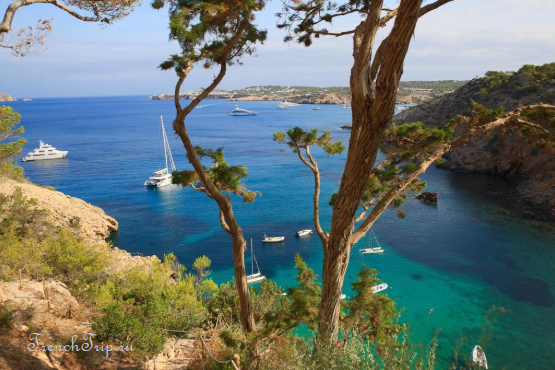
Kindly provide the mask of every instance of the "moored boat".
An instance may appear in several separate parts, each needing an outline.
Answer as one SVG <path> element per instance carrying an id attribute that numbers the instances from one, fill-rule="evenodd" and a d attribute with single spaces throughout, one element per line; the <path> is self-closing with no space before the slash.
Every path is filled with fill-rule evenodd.
<path id="1" fill-rule="evenodd" d="M 258 113 L 257 112 L 244 109 L 238 107 L 238 105 L 236 105 L 234 110 L 229 113 L 228 114 L 228 115 L 233 116 L 254 116 Z"/>
<path id="2" fill-rule="evenodd" d="M 176 171 L 176 168 L 173 159 L 163 123 L 163 119 L 161 115 L 161 121 L 162 135 L 164 147 L 165 163 L 165 168 L 159 170 L 152 173 L 148 180 L 145 181 L 144 186 L 162 187 L 172 184 L 172 180 L 173 176 L 169 170 L 171 169 L 172 172 Z"/>
<path id="3" fill-rule="evenodd" d="M 488 369 L 488 366 L 486 356 L 484 351 L 479 345 L 475 345 L 471 352 L 472 358 L 472 364 L 481 368 Z"/>
<path id="4" fill-rule="evenodd" d="M 386 283 L 381 283 L 371 288 L 371 289 L 374 294 L 386 290 L 388 288 L 388 284 Z"/>
<path id="5" fill-rule="evenodd" d="M 304 229 L 306 230 L 301 230 L 296 233 L 296 235 L 300 237 L 301 236 L 305 236 L 311 234 L 312 234 L 313 231 L 310 229 Z"/>
<path id="6" fill-rule="evenodd" d="M 265 232 L 264 234 L 264 238 L 262 240 L 263 243 L 275 243 L 284 241 L 285 237 L 286 236 L 266 236 Z"/>
<path id="7" fill-rule="evenodd" d="M 370 244 L 368 248 L 364 248 L 359 250 L 362 254 L 374 254 L 383 253 L 384 249 L 380 246 L 378 241 L 373 231 L 372 230 L 372 235 L 369 236 L 369 240 Z M 375 244 L 374 246 L 374 242 L 375 240 Z"/>
<path id="8" fill-rule="evenodd" d="M 264 277 L 260 272 L 260 270 L 256 260 L 256 258 L 253 253 L 253 249 L 252 238 L 251 239 L 251 275 L 246 276 L 247 282 L 247 284 L 251 284 L 259 282 L 265 279 L 265 275 Z M 258 273 L 254 273 L 254 263 L 256 263 Z"/>

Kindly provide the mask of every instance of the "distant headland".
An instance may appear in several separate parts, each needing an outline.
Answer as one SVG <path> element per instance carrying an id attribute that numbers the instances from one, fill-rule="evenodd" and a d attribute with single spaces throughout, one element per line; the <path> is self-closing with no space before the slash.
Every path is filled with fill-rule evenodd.
<path id="1" fill-rule="evenodd" d="M 208 99 L 223 99 L 233 101 L 278 101 L 285 100 L 301 104 L 346 104 L 350 103 L 350 91 L 348 87 L 320 87 L 298 86 L 285 86 L 270 85 L 266 86 L 253 86 L 237 90 L 216 90 L 207 96 Z M 449 80 L 447 81 L 404 81 L 400 83 L 397 96 L 397 102 L 403 104 L 418 104 L 432 99 L 447 93 L 451 92 L 464 85 L 468 81 L 461 81 Z M 201 92 L 200 90 L 192 90 L 179 95 L 180 99 L 195 99 Z M 157 100 L 170 100 L 174 99 L 174 94 L 149 95 L 148 99 Z"/>
<path id="2" fill-rule="evenodd" d="M 4 93 L 0 93 L 0 102 L 15 101 L 17 101 L 18 100 L 14 98 L 10 95 Z"/>

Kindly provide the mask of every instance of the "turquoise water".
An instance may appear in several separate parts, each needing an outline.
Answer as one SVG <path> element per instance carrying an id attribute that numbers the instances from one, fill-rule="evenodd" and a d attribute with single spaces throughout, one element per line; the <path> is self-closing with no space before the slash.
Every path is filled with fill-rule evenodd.
<path id="1" fill-rule="evenodd" d="M 404 207 L 408 219 L 399 220 L 392 213 L 384 215 L 373 229 L 387 252 L 383 255 L 363 255 L 353 252 L 344 293 L 351 296 L 350 285 L 362 262 L 379 270 L 381 279 L 392 287 L 387 292 L 403 310 L 403 320 L 411 322 L 412 340 L 427 342 L 438 327 L 442 329 L 439 338 L 439 370 L 450 364 L 455 343 L 463 334 L 470 340 L 461 350 L 467 355 L 480 335 L 486 312 L 492 305 L 505 307 L 510 312 L 500 316 L 491 341 L 485 348 L 492 369 L 555 369 L 555 234 L 524 221 L 497 214 L 498 208 L 511 209 L 510 190 L 504 181 L 488 176 L 457 174 L 432 168 L 424 177 L 431 191 L 440 191 L 439 205 L 430 207 L 410 198 Z M 139 97 L 113 97 L 108 98 L 36 99 L 30 103 L 8 103 L 22 114 L 28 142 L 24 149 L 25 153 L 37 147 L 39 138 L 69 153 L 67 160 L 23 163 L 28 178 L 37 183 L 54 186 L 58 190 L 100 206 L 120 222 L 120 231 L 112 238 L 116 245 L 131 252 L 160 255 L 173 251 L 186 266 L 203 253 L 212 259 L 212 277 L 219 282 L 228 281 L 233 275 L 230 237 L 220 229 L 216 205 L 201 193 L 172 186 L 160 189 L 147 189 L 142 185 L 152 171 L 162 168 L 163 162 L 159 115 L 163 115 L 170 130 L 174 109 L 171 101 L 152 101 Z M 260 112 L 256 117 L 232 117 L 225 115 L 235 104 L 209 99 L 202 109 L 196 109 L 188 121 L 188 128 L 195 144 L 213 148 L 224 146 L 229 163 L 248 166 L 247 186 L 264 194 L 252 204 L 242 204 L 238 198 L 234 201 L 235 213 L 248 239 L 253 237 L 255 251 L 262 273 L 284 287 L 294 285 L 294 256 L 298 251 L 316 272 L 320 274 L 323 256 L 319 240 L 315 235 L 300 240 L 293 235 L 298 230 L 311 228 L 312 175 L 287 148 L 272 141 L 272 132 L 296 126 L 331 130 L 336 139 L 348 140 L 349 133 L 338 128 L 350 122 L 350 111 L 337 106 L 322 106 L 321 110 L 311 111 L 309 105 L 277 111 L 273 102 L 243 102 L 240 107 Z M 315 150 L 323 176 L 322 201 L 325 205 L 338 185 L 346 155 L 329 158 Z M 169 138 L 178 170 L 187 167 L 184 150 L 174 135 L 170 133 Z M 285 244 L 263 245 L 260 240 L 264 232 L 270 235 L 286 235 Z M 328 228 L 332 209 L 323 206 L 322 223 Z M 355 252 L 369 242 L 367 238 L 354 247 Z"/>

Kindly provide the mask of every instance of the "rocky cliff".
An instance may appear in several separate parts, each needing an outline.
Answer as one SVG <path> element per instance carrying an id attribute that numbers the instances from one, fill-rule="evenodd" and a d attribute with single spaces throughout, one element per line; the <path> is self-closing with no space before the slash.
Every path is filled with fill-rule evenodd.
<path id="1" fill-rule="evenodd" d="M 10 95 L 4 93 L 0 93 L 0 102 L 15 101 L 17 101 L 18 100 L 14 98 Z"/>
<path id="2" fill-rule="evenodd" d="M 20 187 L 23 193 L 29 198 L 37 199 L 38 207 L 49 210 L 50 220 L 59 226 L 67 228 L 76 228 L 81 235 L 95 241 L 101 241 L 107 238 L 110 234 L 118 229 L 118 224 L 115 219 L 105 214 L 103 210 L 88 203 L 80 199 L 72 197 L 51 189 L 26 182 L 21 183 L 8 179 L 0 179 L 0 193 L 5 194 L 12 194 L 16 187 Z"/>
<path id="3" fill-rule="evenodd" d="M 523 216 L 545 220 L 555 220 L 555 153 L 546 149 L 537 148 L 534 142 L 512 130 L 502 132 L 495 132 L 488 136 L 478 137 L 472 140 L 464 147 L 453 151 L 445 156 L 446 162 L 441 166 L 456 171 L 474 173 L 484 173 L 504 176 L 514 181 L 516 194 L 523 200 Z M 429 126 L 441 126 L 458 114 L 471 115 L 472 100 L 491 109 L 502 106 L 509 110 L 525 105 L 540 103 L 555 104 L 555 63 L 537 67 L 525 66 L 515 73 L 488 72 L 484 78 L 475 79 L 453 92 L 399 113 L 392 120 L 397 123 L 422 122 Z M 466 128 L 460 126 L 458 133 Z"/>

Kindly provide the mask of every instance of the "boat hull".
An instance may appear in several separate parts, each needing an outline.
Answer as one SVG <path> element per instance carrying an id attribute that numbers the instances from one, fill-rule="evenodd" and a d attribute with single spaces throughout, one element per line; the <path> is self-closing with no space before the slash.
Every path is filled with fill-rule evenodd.
<path id="1" fill-rule="evenodd" d="M 21 159 L 22 162 L 39 161 L 49 160 L 58 159 L 62 159 L 66 157 L 68 153 L 68 151 L 59 151 L 50 155 L 42 157 L 32 156 L 27 155 L 27 156 Z"/>
<path id="2" fill-rule="evenodd" d="M 256 116 L 256 113 L 254 112 L 250 112 L 252 113 L 228 113 L 229 116 Z"/>
<path id="3" fill-rule="evenodd" d="M 266 243 L 274 243 L 283 242 L 285 237 L 268 237 L 261 240 L 263 241 L 261 242 Z"/>
<path id="4" fill-rule="evenodd" d="M 311 230 L 301 230 L 296 233 L 296 235 L 300 237 L 303 236 L 309 235 L 312 234 L 313 231 Z"/>

